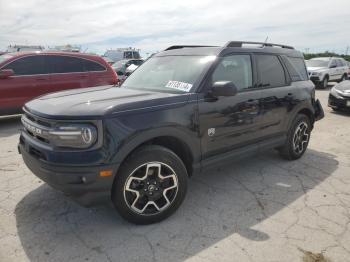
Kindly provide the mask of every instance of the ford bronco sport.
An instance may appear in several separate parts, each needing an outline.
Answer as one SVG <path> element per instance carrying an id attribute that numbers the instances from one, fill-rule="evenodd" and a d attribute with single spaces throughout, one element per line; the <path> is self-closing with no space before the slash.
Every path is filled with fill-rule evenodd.
<path id="1" fill-rule="evenodd" d="M 302 54 L 291 47 L 266 43 L 244 42 L 228 42 L 224 47 L 200 46 L 173 46 L 155 55 L 136 70 L 120 88 L 110 87 L 67 91 L 46 95 L 29 102 L 24 106 L 23 125 L 18 148 L 26 164 L 33 173 L 53 187 L 69 195 L 83 205 L 90 205 L 105 198 L 111 200 L 121 215 L 129 221 L 139 224 L 147 224 L 161 221 L 173 213 L 185 198 L 188 178 L 205 168 L 231 160 L 237 157 L 271 148 L 277 149 L 284 158 L 291 160 L 299 159 L 306 150 L 315 121 L 323 118 L 323 110 L 315 95 L 314 84 L 309 81 Z"/>

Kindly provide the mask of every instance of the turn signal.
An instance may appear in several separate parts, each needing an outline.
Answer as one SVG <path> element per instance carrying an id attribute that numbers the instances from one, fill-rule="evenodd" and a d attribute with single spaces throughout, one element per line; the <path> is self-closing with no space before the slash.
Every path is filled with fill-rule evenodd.
<path id="1" fill-rule="evenodd" d="M 99 175 L 102 177 L 105 177 L 112 176 L 113 173 L 112 170 L 102 170 L 104 171 L 100 171 Z"/>

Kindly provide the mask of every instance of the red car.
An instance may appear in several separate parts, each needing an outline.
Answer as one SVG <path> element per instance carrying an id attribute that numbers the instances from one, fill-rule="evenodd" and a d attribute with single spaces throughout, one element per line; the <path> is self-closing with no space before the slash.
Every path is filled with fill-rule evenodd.
<path id="1" fill-rule="evenodd" d="M 28 101 L 36 97 L 44 94 L 63 90 L 98 86 L 116 84 L 118 80 L 115 72 L 107 62 L 102 58 L 98 56 L 80 53 L 60 52 L 50 52 L 39 51 L 35 52 L 27 52 L 11 53 L 0 55 L 0 115 L 4 115 L 20 113 L 23 105 Z"/>

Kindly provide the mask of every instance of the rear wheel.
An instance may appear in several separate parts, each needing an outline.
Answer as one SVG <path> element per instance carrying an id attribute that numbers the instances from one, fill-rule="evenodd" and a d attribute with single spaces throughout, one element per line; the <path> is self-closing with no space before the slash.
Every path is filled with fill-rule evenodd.
<path id="1" fill-rule="evenodd" d="M 173 152 L 166 148 L 160 146 L 152 145 L 141 148 L 134 153 L 123 163 L 114 183 L 112 194 L 112 201 L 121 216 L 130 222 L 137 224 L 149 224 L 161 221 L 169 216 L 176 211 L 184 199 L 187 189 L 187 171 L 181 159 Z"/>
<path id="2" fill-rule="evenodd" d="M 310 119 L 306 115 L 302 114 L 298 114 L 294 120 L 290 129 L 288 133 L 286 142 L 284 146 L 279 149 L 280 153 L 282 157 L 288 160 L 295 160 L 299 158 L 303 155 L 307 148 L 309 142 L 311 131 L 311 126 Z"/>

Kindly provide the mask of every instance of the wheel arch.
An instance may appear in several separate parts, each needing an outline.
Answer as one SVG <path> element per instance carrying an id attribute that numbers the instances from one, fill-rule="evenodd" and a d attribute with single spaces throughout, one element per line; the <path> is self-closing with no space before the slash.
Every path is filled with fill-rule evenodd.
<path id="1" fill-rule="evenodd" d="M 141 133 L 134 137 L 129 139 L 129 142 L 124 144 L 118 151 L 115 157 L 114 162 L 120 165 L 127 159 L 130 155 L 141 147 L 149 145 L 157 145 L 162 146 L 174 152 L 183 162 L 187 170 L 189 177 L 195 172 L 195 168 L 199 167 L 200 155 L 200 144 L 199 139 L 194 139 L 189 135 L 182 131 L 177 131 L 173 132 L 174 128 L 170 128 L 173 130 L 154 130 L 150 132 Z"/>

